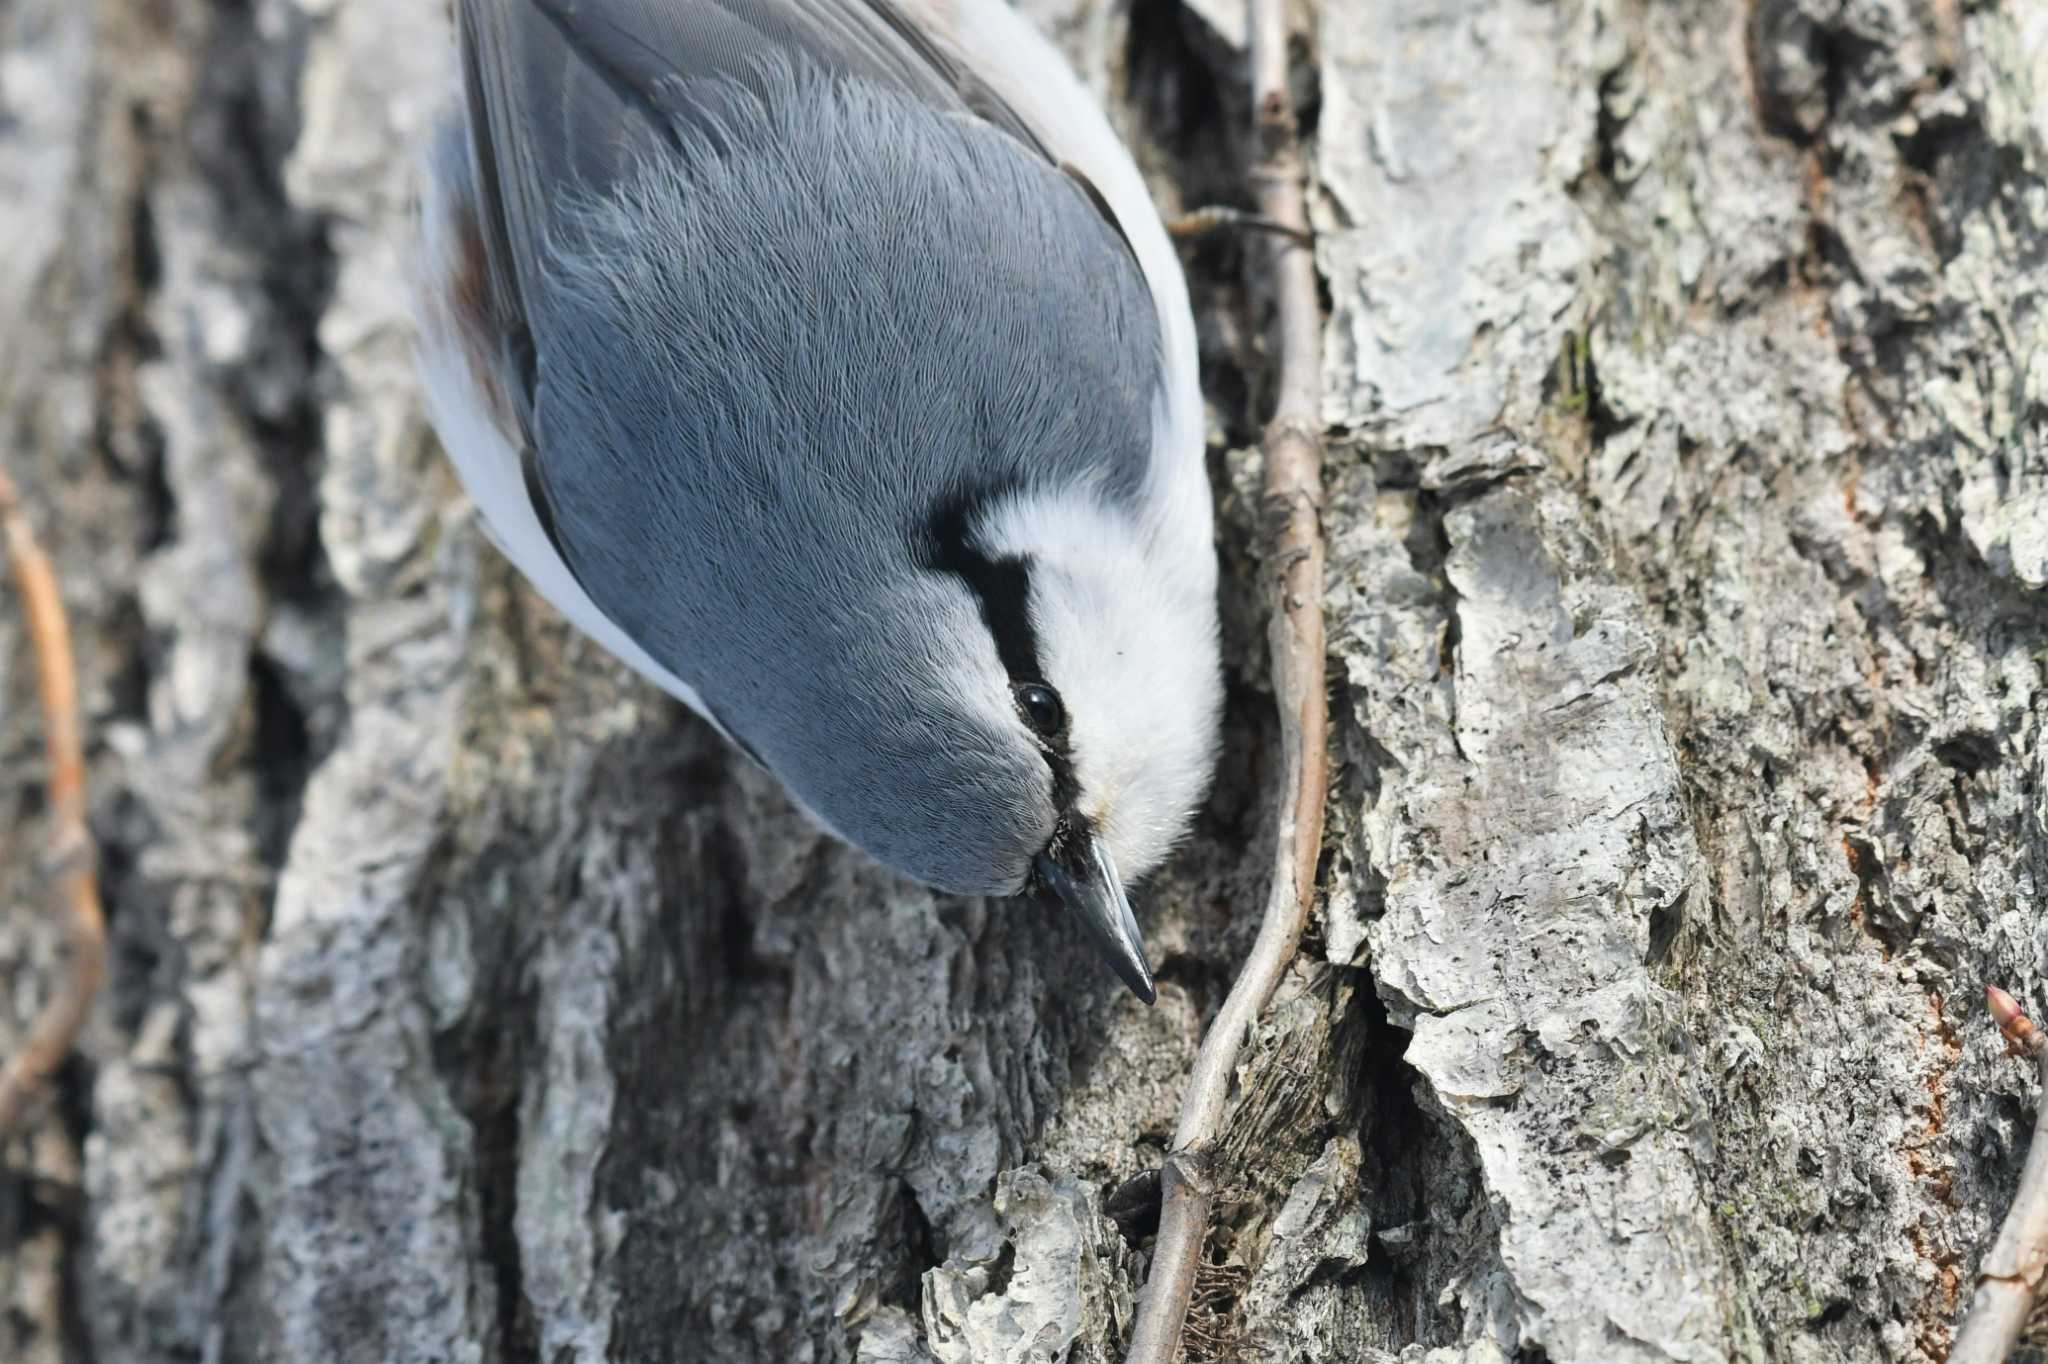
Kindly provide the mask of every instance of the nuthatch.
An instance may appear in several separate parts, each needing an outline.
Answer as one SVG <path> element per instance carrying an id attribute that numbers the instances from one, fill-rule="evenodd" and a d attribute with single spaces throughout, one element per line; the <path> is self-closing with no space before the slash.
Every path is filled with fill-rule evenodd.
<path id="1" fill-rule="evenodd" d="M 1156 866 L 1187 828 L 1215 761 L 1221 702 L 1212 535 L 1193 321 L 1176 255 L 1137 170 L 1096 104 L 1051 44 L 997 0 L 457 0 L 460 94 L 430 150 L 416 288 L 422 372 L 434 423 L 493 539 L 558 609 L 618 657 L 696 710 L 773 774 L 823 826 L 893 868 L 952 893 L 1057 895 L 1148 1003 L 1155 990 L 1124 886 Z"/>

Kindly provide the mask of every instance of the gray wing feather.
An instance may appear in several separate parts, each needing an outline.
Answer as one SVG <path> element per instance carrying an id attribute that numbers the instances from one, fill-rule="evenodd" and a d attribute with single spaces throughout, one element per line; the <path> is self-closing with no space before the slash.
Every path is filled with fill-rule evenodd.
<path id="1" fill-rule="evenodd" d="M 562 208 L 579 190 L 603 191 L 647 156 L 673 150 L 687 133 L 715 139 L 733 92 L 758 85 L 763 57 L 780 54 L 898 89 L 941 111 L 974 113 L 1045 156 L 1045 149 L 1016 112 L 919 30 L 890 0 L 461 0 L 458 19 L 465 87 L 492 283 L 509 352 L 506 359 L 530 396 L 533 376 L 532 342 L 522 335 L 530 295 Z"/>
<path id="2" fill-rule="evenodd" d="M 717 141 L 736 92 L 759 89 L 765 57 L 779 54 L 898 89 L 943 112 L 971 112 L 1044 155 L 1047 151 L 1014 110 L 935 44 L 888 0 L 460 0 L 457 24 L 486 268 L 488 331 L 500 350 L 499 371 L 511 379 L 523 477 L 543 531 L 562 550 L 539 467 L 534 409 L 538 362 L 530 304 L 566 205 L 612 186 L 648 156 L 678 153 L 685 135 Z"/>

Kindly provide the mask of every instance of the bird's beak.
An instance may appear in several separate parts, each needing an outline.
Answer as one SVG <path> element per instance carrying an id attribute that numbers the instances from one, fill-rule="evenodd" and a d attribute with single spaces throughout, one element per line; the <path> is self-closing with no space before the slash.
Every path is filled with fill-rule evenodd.
<path id="1" fill-rule="evenodd" d="M 1041 885 L 1060 899 L 1096 943 L 1118 975 L 1145 1004 L 1153 1004 L 1157 994 L 1136 921 L 1105 842 L 1084 825 L 1074 829 L 1034 860 L 1034 870 Z"/>

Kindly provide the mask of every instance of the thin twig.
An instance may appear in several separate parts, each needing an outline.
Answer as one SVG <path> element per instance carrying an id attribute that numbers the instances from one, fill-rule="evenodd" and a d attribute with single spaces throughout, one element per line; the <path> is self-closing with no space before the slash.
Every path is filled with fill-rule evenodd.
<path id="1" fill-rule="evenodd" d="M 1253 950 L 1202 1043 L 1162 1175 L 1161 1223 L 1127 1358 L 1129 1364 L 1173 1364 L 1211 1216 L 1214 1151 L 1233 1074 L 1244 1041 L 1293 960 L 1310 910 L 1322 837 L 1327 777 L 1322 591 L 1324 546 L 1319 520 L 1322 450 L 1320 419 L 1320 303 L 1308 230 L 1298 129 L 1288 90 L 1288 38 L 1283 0 L 1249 0 L 1251 88 L 1259 157 L 1251 173 L 1262 216 L 1291 230 L 1269 238 L 1268 257 L 1275 301 L 1276 405 L 1264 439 L 1264 499 L 1276 531 L 1268 559 L 1274 598 L 1267 639 L 1284 757 L 1273 879 Z"/>
<path id="2" fill-rule="evenodd" d="M 1210 205 L 1185 212 L 1168 220 L 1165 225 L 1170 236 L 1180 240 L 1190 240 L 1228 229 L 1280 234 L 1305 246 L 1313 246 L 1313 236 L 1308 230 L 1279 222 L 1259 214 L 1221 205 Z"/>
<path id="3" fill-rule="evenodd" d="M 2042 1082 L 2034 1132 L 2016 1196 L 1997 1238 L 1980 1265 L 1976 1290 L 1948 1358 L 1949 1364 L 2002 1364 L 2019 1341 L 2048 1274 L 2048 1036 L 2035 1026 L 2008 992 L 1991 985 L 1986 992 L 1989 1011 L 2013 1050 L 2033 1058 L 2040 1070 Z"/>
<path id="4" fill-rule="evenodd" d="M 12 480 L 0 472 L 0 526 L 36 660 L 48 767 L 47 803 L 51 828 L 50 866 L 66 906 L 71 959 L 69 976 L 43 1011 L 23 1048 L 0 1069 L 0 1136 L 12 1130 L 32 1096 L 45 1085 L 72 1046 L 103 980 L 105 968 L 105 933 L 86 821 L 85 773 L 70 630 L 50 562 L 37 543 Z"/>

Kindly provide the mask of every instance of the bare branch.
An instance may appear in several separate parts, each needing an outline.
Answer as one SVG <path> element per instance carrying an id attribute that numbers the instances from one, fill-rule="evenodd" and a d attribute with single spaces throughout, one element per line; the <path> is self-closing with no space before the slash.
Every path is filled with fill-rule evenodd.
<path id="1" fill-rule="evenodd" d="M 1949 1357 L 1949 1364 L 1999 1364 L 2008 1357 L 2019 1340 L 2048 1275 L 2048 1036 L 2035 1026 L 2008 992 L 1992 985 L 1986 990 L 1989 1012 L 2010 1044 L 2020 1054 L 2032 1056 L 2041 1072 L 2043 1087 L 2037 1106 L 2036 1123 L 2017 1194 L 1997 1238 L 1979 1268 L 1977 1287 Z"/>
<path id="2" fill-rule="evenodd" d="M 45 1085 L 71 1047 L 105 977 L 105 933 L 86 821 L 85 773 L 70 629 L 50 562 L 37 543 L 12 480 L 0 472 L 0 524 L 37 664 L 49 772 L 47 794 L 51 831 L 50 863 L 67 909 L 67 930 L 71 951 L 70 974 L 41 1015 L 23 1048 L 0 1069 L 0 1136 L 12 1130 L 32 1096 Z"/>
<path id="3" fill-rule="evenodd" d="M 1128 1356 L 1129 1364 L 1170 1364 L 1176 1355 L 1209 1223 L 1214 1185 L 1209 1172 L 1232 1076 L 1244 1041 L 1296 954 L 1312 901 L 1324 821 L 1327 737 L 1322 606 L 1324 545 L 1321 528 L 1320 305 L 1307 219 L 1297 122 L 1288 92 L 1288 37 L 1282 0 L 1252 0 L 1249 9 L 1251 83 L 1258 157 L 1251 173 L 1261 216 L 1284 230 L 1269 239 L 1268 258 L 1275 300 L 1276 404 L 1264 437 L 1264 498 L 1275 533 L 1268 558 L 1273 596 L 1268 641 L 1283 753 L 1280 810 L 1269 895 L 1254 948 L 1204 1039 L 1162 1176 L 1162 1218 Z"/>

